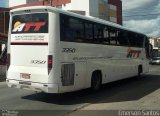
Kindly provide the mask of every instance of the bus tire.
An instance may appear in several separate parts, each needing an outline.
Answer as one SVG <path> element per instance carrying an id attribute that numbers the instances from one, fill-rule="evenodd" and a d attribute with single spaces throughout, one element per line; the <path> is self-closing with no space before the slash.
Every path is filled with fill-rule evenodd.
<path id="1" fill-rule="evenodd" d="M 100 71 L 95 71 L 97 72 L 93 72 L 91 80 L 91 88 L 92 92 L 98 91 L 101 87 L 102 83 L 102 75 Z"/>
<path id="2" fill-rule="evenodd" d="M 143 72 L 142 65 L 139 65 L 138 68 L 138 75 L 136 76 L 140 77 L 142 72 Z"/>

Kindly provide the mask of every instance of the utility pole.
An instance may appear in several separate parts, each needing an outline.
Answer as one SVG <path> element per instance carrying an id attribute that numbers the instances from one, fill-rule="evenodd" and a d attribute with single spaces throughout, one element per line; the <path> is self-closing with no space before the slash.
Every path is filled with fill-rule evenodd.
<path id="1" fill-rule="evenodd" d="M 3 14 L 4 20 L 4 34 L 6 29 L 5 26 L 6 26 L 5 22 L 6 23 L 5 19 L 6 21 L 5 16 L 6 18 L 5 12 L 4 10 Z"/>

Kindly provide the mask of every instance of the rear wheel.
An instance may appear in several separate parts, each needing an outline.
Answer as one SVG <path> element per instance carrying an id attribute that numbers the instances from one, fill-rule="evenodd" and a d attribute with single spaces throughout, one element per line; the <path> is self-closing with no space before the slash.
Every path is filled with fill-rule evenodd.
<path id="1" fill-rule="evenodd" d="M 101 88 L 102 82 L 102 81 L 101 77 L 102 79 L 101 74 L 100 72 L 95 72 L 92 74 L 91 85 L 91 90 L 93 91 L 97 91 Z"/>
<path id="2" fill-rule="evenodd" d="M 141 65 L 139 66 L 138 67 L 138 75 L 136 76 L 140 77 L 142 72 L 142 65 Z"/>

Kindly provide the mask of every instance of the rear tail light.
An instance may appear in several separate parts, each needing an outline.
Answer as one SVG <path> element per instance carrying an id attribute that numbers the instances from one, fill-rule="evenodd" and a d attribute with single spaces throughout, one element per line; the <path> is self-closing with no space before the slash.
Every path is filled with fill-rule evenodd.
<path id="1" fill-rule="evenodd" d="M 52 56 L 53 55 L 48 55 L 48 74 L 49 74 L 52 68 L 53 61 Z"/>
<path id="2" fill-rule="evenodd" d="M 7 63 L 6 61 L 7 65 L 7 71 L 10 65 L 10 54 L 7 54 Z"/>

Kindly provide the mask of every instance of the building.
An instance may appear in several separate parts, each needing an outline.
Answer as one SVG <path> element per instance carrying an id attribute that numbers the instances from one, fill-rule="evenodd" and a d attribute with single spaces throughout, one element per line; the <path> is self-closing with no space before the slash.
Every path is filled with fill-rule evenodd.
<path id="1" fill-rule="evenodd" d="M 14 0 L 10 0 L 9 5 L 10 8 L 12 9 L 22 7 L 33 6 L 44 5 L 48 5 L 56 7 L 61 9 L 70 11 L 78 13 L 83 15 L 95 17 L 110 21 L 122 25 L 122 1 L 120 0 L 16 0 L 20 2 L 14 2 Z M 46 2 L 43 2 L 44 1 Z"/>
<path id="2" fill-rule="evenodd" d="M 0 8 L 0 33 L 8 33 L 9 17 L 9 9 L 7 8 Z"/>
<path id="3" fill-rule="evenodd" d="M 58 6 L 64 4 L 70 3 L 72 1 L 70 0 L 16 0 L 16 3 L 15 0 L 9 0 L 9 7 L 12 9 L 21 7 L 34 6 L 46 5 L 53 6 Z"/>
<path id="4" fill-rule="evenodd" d="M 122 21 L 122 1 L 120 0 L 108 0 L 109 8 L 109 19 L 110 21 L 115 20 L 117 20 L 115 22 L 121 25 L 123 24 Z"/>
<path id="5" fill-rule="evenodd" d="M 9 0 L 9 7 L 13 7 L 25 4 L 27 4 L 35 2 L 44 1 L 42 0 L 16 0 L 16 3 L 15 0 Z"/>
<path id="6" fill-rule="evenodd" d="M 87 16 L 91 16 L 99 18 L 110 21 L 116 23 L 123 25 L 122 24 L 122 4 L 121 0 L 73 0 L 73 1 L 65 5 L 58 6 L 56 7 L 62 8 L 62 9 L 71 11 L 79 13 Z M 82 4 L 82 5 L 79 5 L 81 4 Z M 83 5 L 83 9 L 82 6 Z"/>
<path id="7" fill-rule="evenodd" d="M 151 58 L 150 63 L 153 64 L 160 64 L 160 37 L 152 37 L 150 38 L 149 39 L 150 43 L 152 46 Z"/>
<path id="8" fill-rule="evenodd" d="M 160 49 L 160 37 L 153 37 L 149 39 L 150 41 L 150 43 L 153 47 L 153 49 Z"/>
<path id="9" fill-rule="evenodd" d="M 7 42 L 7 37 L 9 22 L 9 9 L 7 8 L 0 8 L 0 53 L 1 55 L 3 48 L 4 50 L 5 45 Z"/>

